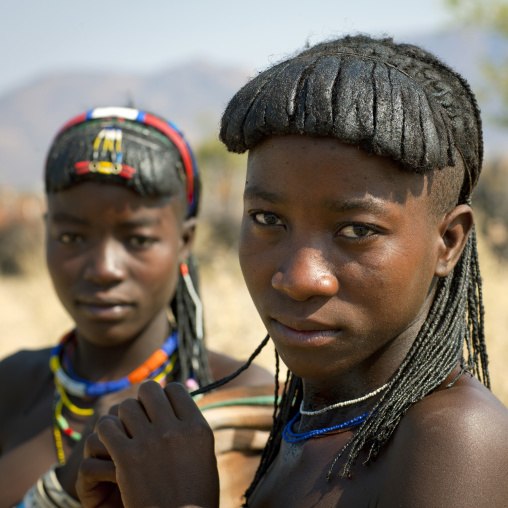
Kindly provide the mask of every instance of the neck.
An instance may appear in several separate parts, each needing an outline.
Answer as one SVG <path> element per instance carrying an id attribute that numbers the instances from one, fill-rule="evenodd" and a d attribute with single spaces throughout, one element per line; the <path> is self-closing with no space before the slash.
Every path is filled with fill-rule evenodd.
<path id="1" fill-rule="evenodd" d="M 93 382 L 114 380 L 124 376 L 146 361 L 166 340 L 171 332 L 170 326 L 165 312 L 162 312 L 144 328 L 132 336 L 122 340 L 113 345 L 104 345 L 106 341 L 100 343 L 90 341 L 80 333 L 79 329 L 76 330 L 76 348 L 71 361 L 74 372 L 78 376 Z"/>
<path id="2" fill-rule="evenodd" d="M 334 376 L 323 379 L 303 379 L 303 406 L 306 410 L 315 411 L 342 402 L 361 398 L 385 385 L 396 372 L 407 355 L 415 340 L 427 316 L 433 300 L 435 290 L 433 284 L 420 311 L 411 324 L 372 355 L 357 365 L 345 371 L 337 372 Z M 350 418 L 373 408 L 384 392 L 383 392 L 354 404 L 347 404 L 319 415 L 302 415 L 302 422 L 328 421 L 334 418 L 346 420 Z"/>

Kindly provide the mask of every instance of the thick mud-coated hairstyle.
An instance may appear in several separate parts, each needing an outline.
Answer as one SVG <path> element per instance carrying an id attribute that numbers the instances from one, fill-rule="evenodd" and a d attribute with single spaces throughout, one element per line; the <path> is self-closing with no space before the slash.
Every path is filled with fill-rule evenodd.
<path id="1" fill-rule="evenodd" d="M 195 217 L 198 212 L 201 186 L 198 169 L 191 148 L 176 125 L 157 116 L 135 109 L 119 107 L 95 108 L 70 120 L 58 132 L 49 150 L 45 168 L 45 188 L 48 195 L 87 181 L 126 186 L 143 197 L 176 197 L 183 200 L 186 218 Z M 198 276 L 195 259 L 191 254 L 179 278 L 175 294 L 169 305 L 175 318 L 179 337 L 178 354 L 179 370 L 178 378 L 183 382 L 192 376 L 202 387 L 210 382 L 211 377 L 203 335 L 201 303 L 198 294 Z"/>
<path id="2" fill-rule="evenodd" d="M 394 43 L 391 39 L 375 39 L 363 35 L 346 37 L 317 45 L 257 75 L 238 92 L 229 103 L 222 118 L 220 137 L 229 150 L 240 153 L 253 148 L 267 137 L 292 134 L 319 137 L 333 137 L 344 143 L 356 145 L 370 154 L 389 157 L 398 163 L 402 170 L 432 175 L 441 170 L 445 189 L 431 189 L 430 194 L 448 202 L 438 206 L 443 214 L 460 203 L 467 203 L 481 171 L 483 150 L 480 112 L 475 98 L 465 79 L 428 52 L 412 45 Z M 439 280 L 431 309 L 408 354 L 388 383 L 388 387 L 368 417 L 337 457 L 348 451 L 347 460 L 341 474 L 348 477 L 361 451 L 366 449 L 369 463 L 390 438 L 407 410 L 442 383 L 460 361 L 489 387 L 489 380 L 483 325 L 483 307 L 474 228 L 458 263 L 450 275 Z M 302 380 L 289 373 L 280 404 L 276 404 L 273 428 L 254 481 L 246 494 L 247 500 L 278 452 L 283 428 L 297 412 L 302 398 Z M 464 346 L 467 358 L 462 359 Z"/>
<path id="3" fill-rule="evenodd" d="M 475 98 L 465 79 L 427 52 L 413 45 L 393 43 L 391 39 L 374 40 L 366 36 L 349 37 L 320 44 L 259 74 L 240 90 L 230 102 L 223 116 L 220 137 L 230 151 L 241 153 L 254 147 L 264 138 L 271 135 L 300 134 L 311 136 L 332 136 L 345 143 L 353 144 L 372 154 L 390 157 L 408 170 L 420 173 L 457 165 L 457 153 L 463 160 L 467 173 L 461 198 L 465 200 L 478 180 L 483 159 L 483 145 L 480 112 Z"/>
<path id="4" fill-rule="evenodd" d="M 198 210 L 201 186 L 199 174 L 193 153 L 189 145 L 176 125 L 152 114 L 129 108 L 108 107 L 93 109 L 72 119 L 64 125 L 57 135 L 50 148 L 47 158 L 45 170 L 45 185 L 47 193 L 57 192 L 80 182 L 89 180 L 124 185 L 130 188 L 142 196 L 172 196 L 176 194 L 183 193 L 187 202 L 187 216 L 195 216 Z"/>

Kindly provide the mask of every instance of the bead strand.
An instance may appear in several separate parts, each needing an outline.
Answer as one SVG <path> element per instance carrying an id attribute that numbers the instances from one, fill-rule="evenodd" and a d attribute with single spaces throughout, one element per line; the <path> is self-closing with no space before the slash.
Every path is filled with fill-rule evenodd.
<path id="1" fill-rule="evenodd" d="M 308 416 L 312 416 L 322 414 L 326 412 L 331 410 L 348 406 L 353 405 L 357 403 L 362 402 L 377 395 L 383 391 L 387 388 L 389 383 L 386 384 L 367 394 L 361 397 L 340 402 L 331 405 L 321 409 L 312 411 L 303 409 L 303 399 L 300 405 L 300 414 Z"/>
<path id="2" fill-rule="evenodd" d="M 362 424 L 370 413 L 368 412 L 358 416 L 340 424 L 329 427 L 309 431 L 301 433 L 296 433 L 292 431 L 292 426 L 301 415 L 299 411 L 295 416 L 284 428 L 283 433 L 283 437 L 286 442 L 291 443 L 303 441 L 332 432 L 349 428 L 353 428 Z"/>

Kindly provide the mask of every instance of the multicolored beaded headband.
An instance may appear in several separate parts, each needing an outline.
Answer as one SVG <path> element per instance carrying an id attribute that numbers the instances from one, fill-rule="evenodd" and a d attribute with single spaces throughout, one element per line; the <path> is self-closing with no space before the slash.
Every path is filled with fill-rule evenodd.
<path id="1" fill-rule="evenodd" d="M 70 128 L 90 120 L 115 118 L 135 122 L 152 127 L 166 136 L 178 150 L 182 159 L 186 176 L 187 198 L 190 216 L 196 207 L 195 180 L 198 176 L 198 168 L 192 150 L 175 123 L 165 121 L 149 113 L 135 109 L 123 107 L 105 107 L 92 109 L 71 119 L 59 130 L 57 137 Z M 121 147 L 122 139 L 121 128 L 110 126 L 100 131 L 94 143 L 94 156 L 102 145 L 102 151 L 109 151 L 112 156 L 112 161 L 78 161 L 74 166 L 78 175 L 93 172 L 97 172 L 105 174 L 116 174 L 129 180 L 137 170 L 123 163 Z"/>

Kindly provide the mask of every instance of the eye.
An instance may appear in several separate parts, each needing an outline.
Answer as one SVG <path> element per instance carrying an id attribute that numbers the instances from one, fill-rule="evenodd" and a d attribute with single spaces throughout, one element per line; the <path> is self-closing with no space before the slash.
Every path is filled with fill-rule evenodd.
<path id="1" fill-rule="evenodd" d="M 139 248 L 147 248 L 151 246 L 156 242 L 155 238 L 142 235 L 136 235 L 129 237 L 128 242 L 132 247 Z"/>
<path id="2" fill-rule="evenodd" d="M 262 225 L 282 225 L 283 223 L 281 219 L 275 214 L 268 212 L 255 212 L 250 215 L 254 221 Z"/>
<path id="3" fill-rule="evenodd" d="M 84 237 L 82 235 L 73 233 L 63 233 L 59 235 L 58 236 L 58 241 L 63 244 L 66 245 L 76 244 L 81 243 L 84 241 Z"/>
<path id="4" fill-rule="evenodd" d="M 340 234 L 348 238 L 355 239 L 361 239 L 369 237 L 376 234 L 376 231 L 372 227 L 364 225 L 359 225 L 351 224 L 344 227 L 340 230 Z"/>

